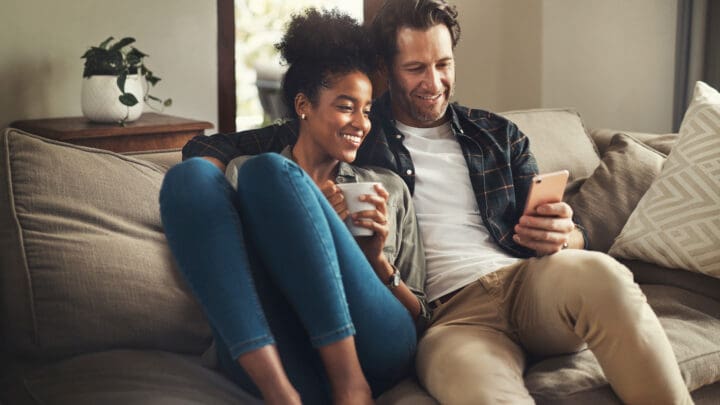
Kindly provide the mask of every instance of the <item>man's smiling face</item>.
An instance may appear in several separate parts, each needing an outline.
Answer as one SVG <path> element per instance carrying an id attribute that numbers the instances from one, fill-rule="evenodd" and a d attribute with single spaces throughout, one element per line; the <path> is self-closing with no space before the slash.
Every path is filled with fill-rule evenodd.
<path id="1" fill-rule="evenodd" d="M 447 27 L 442 23 L 425 30 L 421 30 L 405 27 L 400 28 L 397 33 L 397 51 L 389 74 L 390 80 L 389 87 L 394 117 L 404 124 L 415 127 L 434 127 L 444 122 L 447 118 L 445 113 L 454 90 L 455 71 L 451 36 Z"/>

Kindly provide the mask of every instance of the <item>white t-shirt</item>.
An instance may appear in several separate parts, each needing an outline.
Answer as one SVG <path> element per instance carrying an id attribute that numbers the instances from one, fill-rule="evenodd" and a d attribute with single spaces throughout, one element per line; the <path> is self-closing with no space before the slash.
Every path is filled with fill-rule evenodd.
<path id="1" fill-rule="evenodd" d="M 432 128 L 416 128 L 397 122 L 397 129 L 406 136 L 403 143 L 409 151 L 415 167 L 415 184 L 413 200 L 425 250 L 427 266 L 426 293 L 429 302 L 465 286 L 481 277 L 518 260 L 505 252 L 496 244 L 483 223 L 469 176 L 468 168 L 459 144 L 455 138 L 450 123 Z"/>

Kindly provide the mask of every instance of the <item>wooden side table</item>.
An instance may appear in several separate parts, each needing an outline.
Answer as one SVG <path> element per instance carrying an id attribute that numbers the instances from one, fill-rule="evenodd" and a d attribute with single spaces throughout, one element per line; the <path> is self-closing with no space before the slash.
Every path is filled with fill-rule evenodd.
<path id="1" fill-rule="evenodd" d="M 193 120 L 156 113 L 144 113 L 138 120 L 128 123 L 124 127 L 116 124 L 103 124 L 90 122 L 85 117 L 76 117 L 41 119 L 14 121 L 10 126 L 36 135 L 69 143 L 108 150 L 121 153 L 154 150 L 168 150 L 181 148 L 189 140 L 195 136 L 203 134 L 205 129 L 214 127 L 210 122 Z"/>

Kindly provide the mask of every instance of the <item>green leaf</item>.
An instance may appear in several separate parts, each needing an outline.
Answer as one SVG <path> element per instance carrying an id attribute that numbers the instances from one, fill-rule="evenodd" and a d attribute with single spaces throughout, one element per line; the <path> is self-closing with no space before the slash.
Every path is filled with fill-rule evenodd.
<path id="1" fill-rule="evenodd" d="M 130 54 L 134 54 L 138 56 L 140 58 L 147 57 L 148 55 L 138 50 L 137 48 L 133 47 L 132 47 L 130 52 L 128 53 Z"/>
<path id="2" fill-rule="evenodd" d="M 119 101 L 123 104 L 130 107 L 136 105 L 138 102 L 137 98 L 132 94 L 130 93 L 125 93 L 120 96 L 119 97 Z"/>
<path id="3" fill-rule="evenodd" d="M 125 92 L 124 88 L 127 76 L 126 74 L 122 74 L 118 76 L 117 81 L 117 85 L 121 92 L 121 93 L 125 93 Z"/>
<path id="4" fill-rule="evenodd" d="M 155 86 L 161 79 L 155 76 L 154 76 L 150 73 L 151 74 L 146 74 L 146 80 L 153 86 Z"/>
<path id="5" fill-rule="evenodd" d="M 131 54 L 127 54 L 126 57 L 127 63 L 131 66 L 136 66 L 140 64 L 141 60 L 141 59 L 137 57 L 138 56 Z"/>
<path id="6" fill-rule="evenodd" d="M 110 41 L 111 41 L 115 38 L 111 36 L 111 37 L 108 38 L 99 45 L 99 48 L 103 49 L 107 49 L 106 48 Z"/>
<path id="7" fill-rule="evenodd" d="M 81 57 L 82 58 L 87 58 L 92 57 L 93 54 L 97 53 L 97 50 L 100 49 L 96 47 L 92 47 L 86 51 Z"/>
<path id="8" fill-rule="evenodd" d="M 110 50 L 120 50 L 126 46 L 130 44 L 135 42 L 135 39 L 130 37 L 125 37 L 110 47 Z"/>

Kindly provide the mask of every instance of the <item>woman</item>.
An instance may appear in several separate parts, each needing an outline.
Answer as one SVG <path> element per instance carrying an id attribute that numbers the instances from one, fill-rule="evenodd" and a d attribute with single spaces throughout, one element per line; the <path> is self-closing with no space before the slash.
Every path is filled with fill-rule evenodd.
<path id="1" fill-rule="evenodd" d="M 335 12 L 319 12 L 311 8 L 302 15 L 294 16 L 278 48 L 289 65 L 283 84 L 284 95 L 295 120 L 256 131 L 286 131 L 289 138 L 297 135 L 296 143 L 281 154 L 266 154 L 229 163 L 235 142 L 252 142 L 255 131 L 216 136 L 227 138 L 227 150 L 205 150 L 199 137 L 184 148 L 185 155 L 206 157 L 189 159 L 168 171 L 160 196 L 162 218 L 169 244 L 182 272 L 205 311 L 213 329 L 221 368 L 244 388 L 261 395 L 267 403 L 358 403 L 371 404 L 372 398 L 404 377 L 412 367 L 417 332 L 414 323 L 428 318 L 422 289 L 425 275 L 422 252 L 409 192 L 400 178 L 388 171 L 361 169 L 350 165 L 370 128 L 371 82 L 374 54 L 365 31 L 351 18 Z M 374 236 L 354 239 L 343 222 L 349 214 L 336 182 L 378 181 L 377 194 L 362 196 L 377 208 L 351 216 L 356 225 L 374 230 Z M 228 166 L 229 178 L 237 179 L 237 193 L 221 172 Z"/>

